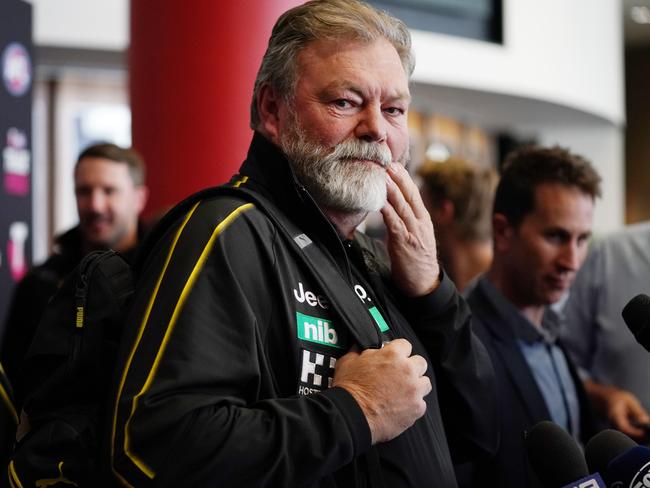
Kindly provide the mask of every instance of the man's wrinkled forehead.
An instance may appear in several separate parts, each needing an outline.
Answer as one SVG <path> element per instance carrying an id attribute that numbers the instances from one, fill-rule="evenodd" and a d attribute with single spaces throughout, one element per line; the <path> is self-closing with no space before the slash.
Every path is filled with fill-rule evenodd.
<path id="1" fill-rule="evenodd" d="M 375 36 L 370 36 L 366 38 L 354 35 L 330 36 L 308 41 L 297 51 L 294 60 L 294 67 L 295 73 L 299 76 L 304 66 L 305 60 L 304 52 L 314 51 L 314 47 L 327 47 L 334 52 L 338 50 L 340 46 L 351 45 L 349 44 L 360 46 L 361 49 L 368 48 L 373 44 L 379 42 L 385 42 L 391 45 L 403 66 L 406 77 L 409 81 L 412 74 L 408 66 L 405 64 L 406 60 L 401 56 L 399 51 L 390 39 L 384 36 L 378 34 Z M 319 49 L 320 55 L 324 53 Z"/>
<path id="2" fill-rule="evenodd" d="M 328 98 L 332 94 L 348 91 L 362 97 L 365 94 L 363 88 L 358 85 L 357 82 L 346 78 L 339 78 L 334 80 L 333 80 L 324 87 L 322 89 L 319 94 L 324 98 Z M 396 86 L 391 88 L 389 92 L 384 96 L 386 103 L 397 103 L 409 105 L 411 101 L 411 96 L 408 87 L 403 88 Z"/>
<path id="3" fill-rule="evenodd" d="M 376 44 L 385 44 L 394 54 L 403 70 L 403 77 L 392 78 L 389 84 L 383 81 L 386 92 L 385 97 L 387 101 L 409 105 L 411 101 L 411 96 L 409 88 L 409 76 L 397 51 L 388 39 L 381 37 L 369 41 L 348 36 L 341 38 L 327 38 L 309 42 L 301 49 L 295 59 L 295 78 L 292 93 L 304 77 L 307 72 L 313 70 L 314 66 L 318 67 L 329 59 L 334 58 L 345 59 L 345 52 L 358 52 L 371 51 Z M 327 84 L 320 87 L 321 95 L 325 96 L 329 93 L 347 91 L 361 95 L 363 91 L 355 77 L 360 67 L 349 63 L 339 63 L 334 65 L 328 64 L 326 69 L 321 73 L 321 81 Z M 383 60 L 368 66 L 370 72 L 378 65 L 382 65 Z"/>

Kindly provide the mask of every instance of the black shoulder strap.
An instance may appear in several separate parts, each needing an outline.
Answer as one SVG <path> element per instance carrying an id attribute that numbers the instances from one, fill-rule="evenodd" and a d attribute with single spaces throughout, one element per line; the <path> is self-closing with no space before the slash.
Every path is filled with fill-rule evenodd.
<path id="1" fill-rule="evenodd" d="M 382 344 L 381 333 L 370 313 L 357 296 L 349 282 L 345 279 L 332 259 L 315 243 L 291 222 L 288 217 L 266 198 L 258 193 L 240 187 L 220 186 L 205 189 L 187 198 L 166 214 L 145 240 L 142 253 L 146 257 L 147 251 L 162 235 L 173 222 L 188 211 L 198 201 L 216 196 L 230 196 L 252 203 L 274 223 L 280 234 L 293 251 L 296 257 L 304 263 L 333 306 L 335 311 L 346 325 L 361 348 L 379 348 Z"/>
<path id="2" fill-rule="evenodd" d="M 298 258 L 302 260 L 332 304 L 336 312 L 347 326 L 361 348 L 379 348 L 382 344 L 381 332 L 367 308 L 357 296 L 348 280 L 343 276 L 334 260 L 306 235 L 282 212 L 270 201 L 257 193 L 253 193 L 245 188 L 236 188 L 241 193 L 245 193 L 245 199 L 252 202 L 273 221 Z"/>

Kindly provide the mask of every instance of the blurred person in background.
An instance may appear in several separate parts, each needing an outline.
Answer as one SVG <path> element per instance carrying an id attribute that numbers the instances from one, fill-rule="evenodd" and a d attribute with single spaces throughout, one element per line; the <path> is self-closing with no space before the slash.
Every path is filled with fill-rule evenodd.
<path id="1" fill-rule="evenodd" d="M 604 238 L 592 246 L 585 264 L 579 272 L 564 310 L 566 324 L 562 329 L 563 340 L 579 369 L 585 388 L 605 426 L 618 429 L 640 442 L 647 442 L 650 431 L 650 391 L 648 387 L 650 378 L 650 355 L 635 339 L 622 318 L 621 311 L 630 299 L 641 293 L 650 294 L 650 223 L 646 222 L 631 226 Z"/>
<path id="2" fill-rule="evenodd" d="M 13 386 L 18 407 L 22 402 L 20 374 L 21 366 L 44 310 L 50 298 L 58 289 L 64 277 L 70 273 L 88 252 L 101 249 L 112 249 L 119 252 L 129 261 L 133 259 L 136 247 L 145 230 L 138 218 L 146 203 L 148 191 L 145 185 L 145 164 L 136 150 L 123 148 L 111 143 L 101 143 L 89 146 L 80 153 L 74 168 L 74 185 L 79 224 L 56 237 L 54 251 L 45 262 L 32 268 L 16 286 L 7 316 L 1 348 L 0 359 Z"/>
<path id="3" fill-rule="evenodd" d="M 491 220 L 494 192 L 498 177 L 494 170 L 480 167 L 461 159 L 452 157 L 444 162 L 425 162 L 417 171 L 422 180 L 420 189 L 424 203 L 434 223 L 438 247 L 438 254 L 441 264 L 460 292 L 466 292 L 478 277 L 487 270 L 492 260 L 492 229 Z"/>

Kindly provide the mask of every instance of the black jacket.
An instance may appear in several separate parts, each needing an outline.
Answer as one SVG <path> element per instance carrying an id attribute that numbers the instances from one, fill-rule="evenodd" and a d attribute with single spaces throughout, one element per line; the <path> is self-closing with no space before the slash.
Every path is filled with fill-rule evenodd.
<path id="1" fill-rule="evenodd" d="M 543 420 L 552 420 L 543 396 L 518 345 L 510 323 L 511 317 L 504 316 L 494 307 L 484 291 L 481 280 L 469 295 L 468 300 L 473 316 L 473 326 L 476 333 L 489 351 L 496 375 L 499 406 L 499 420 L 500 442 L 498 451 L 494 460 L 481 466 L 477 478 L 476 486 L 488 486 L 498 488 L 529 488 L 541 486 L 537 478 L 528 463 L 524 441 L 524 432 L 529 430 L 537 423 Z M 583 444 L 595 433 L 594 417 L 587 397 L 581 382 L 568 355 L 564 352 L 576 390 L 580 406 L 580 430 Z"/>
<path id="2" fill-rule="evenodd" d="M 43 312 L 51 296 L 55 293 L 64 277 L 71 272 L 83 256 L 82 252 L 81 235 L 77 226 L 58 237 L 56 241 L 57 251 L 48 258 L 43 264 L 33 267 L 15 287 L 5 323 L 0 358 L 6 370 L 7 375 L 14 386 L 17 404 L 21 404 L 23 395 L 21 378 L 19 377 L 22 363 Z"/>
<path id="3" fill-rule="evenodd" d="M 23 279 L 16 285 L 6 318 L 0 351 L 0 361 L 5 367 L 6 373 L 14 388 L 16 404 L 20 409 L 25 392 L 21 375 L 22 365 L 42 315 L 51 297 L 55 294 L 63 280 L 77 265 L 84 255 L 82 235 L 79 226 L 75 227 L 58 236 L 55 241 L 55 252 L 43 263 L 30 269 Z M 135 249 L 123 254 L 127 262 L 132 260 Z M 144 235 L 144 227 L 139 225 L 139 239 Z"/>
<path id="4" fill-rule="evenodd" d="M 344 323 L 307 269 L 264 213 L 244 201 L 228 197 L 206 199 L 171 228 L 150 255 L 139 282 L 119 362 L 116 408 L 112 427 L 115 474 L 133 486 L 144 486 L 153 478 L 156 486 L 369 486 L 456 486 L 448 443 L 457 461 L 490 454 L 496 445 L 493 373 L 487 353 L 471 331 L 469 310 L 446 276 L 433 294 L 414 300 L 403 299 L 390 284 L 385 256 L 376 244 L 359 234 L 354 242 L 343 242 L 304 189 L 296 181 L 280 151 L 256 133 L 248 157 L 234 181 L 267 197 L 315 244 L 325 252 L 329 260 L 368 308 L 375 308 L 381 319 L 366 325 L 386 339 L 404 337 L 413 343 L 413 352 L 429 358 L 433 392 L 427 396 L 427 413 L 411 428 L 392 441 L 371 448 L 369 427 L 358 404 L 346 390 L 329 387 L 336 360 L 353 345 L 351 324 Z"/>

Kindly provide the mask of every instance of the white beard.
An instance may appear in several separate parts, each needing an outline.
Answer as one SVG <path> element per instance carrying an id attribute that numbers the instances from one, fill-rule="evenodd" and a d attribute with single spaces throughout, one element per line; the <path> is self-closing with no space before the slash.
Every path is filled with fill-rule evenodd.
<path id="1" fill-rule="evenodd" d="M 352 138 L 344 140 L 332 148 L 323 146 L 308 139 L 297 123 L 293 123 L 294 130 L 280 138 L 281 147 L 297 177 L 319 204 L 327 208 L 348 213 L 364 213 L 377 211 L 383 207 L 386 201 L 386 169 L 392 159 L 390 151 L 386 145 L 374 142 L 367 142 Z M 372 165 L 367 160 L 375 161 Z"/>

